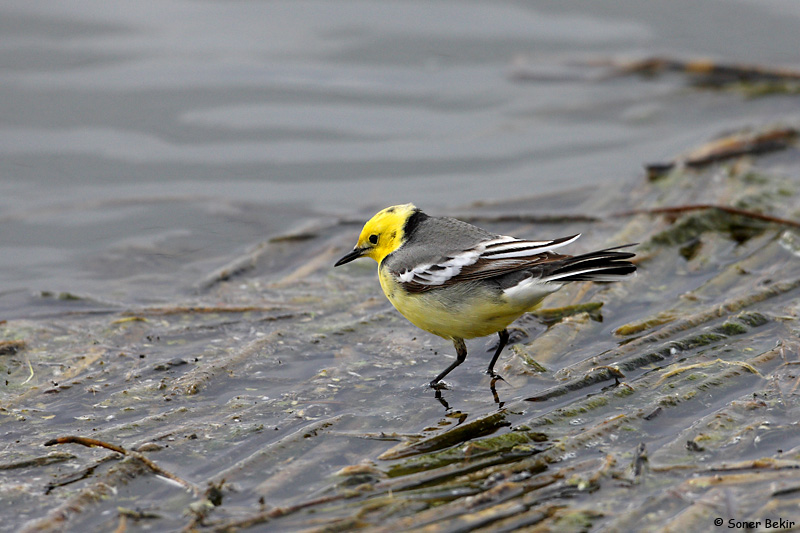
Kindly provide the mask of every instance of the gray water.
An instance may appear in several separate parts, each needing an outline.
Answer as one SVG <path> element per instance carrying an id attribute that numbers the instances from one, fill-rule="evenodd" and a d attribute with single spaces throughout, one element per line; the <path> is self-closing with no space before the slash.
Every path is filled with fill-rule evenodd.
<path id="1" fill-rule="evenodd" d="M 791 1 L 617 2 L 249 2 L 5 0 L 0 6 L 0 311 L 6 317 L 29 316 L 50 305 L 40 294 L 67 292 L 104 303 L 167 301 L 189 290 L 204 276 L 269 236 L 285 232 L 312 217 L 333 215 L 365 218 L 383 206 L 411 201 L 435 214 L 479 201 L 517 198 L 580 187 L 619 187 L 642 173 L 642 163 L 666 159 L 727 129 L 797 115 L 793 99 L 749 100 L 736 93 L 696 93 L 680 77 L 668 76 L 636 84 L 605 77 L 587 60 L 658 55 L 797 67 L 800 5 Z M 520 67 L 536 77 L 523 83 L 512 75 Z"/>
<path id="2" fill-rule="evenodd" d="M 794 1 L 559 2 L 353 2 L 6 0 L 0 3 L 0 322 L 9 337 L 26 343 L 19 355 L 2 354 L 2 465 L 45 455 L 44 441 L 64 435 L 90 435 L 131 448 L 143 442 L 164 444 L 152 460 L 198 485 L 225 478 L 233 485 L 213 520 L 249 516 L 263 505 L 292 505 L 328 493 L 339 468 L 378 458 L 391 445 L 386 436 L 428 433 L 486 415 L 558 384 L 574 365 L 589 366 L 622 343 L 614 328 L 667 309 L 683 312 L 683 296 L 696 290 L 698 306 L 716 305 L 716 288 L 752 282 L 764 263 L 794 280 L 795 265 L 768 236 L 746 247 L 712 235 L 707 253 L 715 259 L 687 266 L 677 254 L 663 254 L 624 286 L 630 297 L 607 298 L 603 323 L 591 321 L 573 343 L 570 324 L 550 330 L 530 316 L 520 321 L 537 343 L 547 373 L 531 373 L 509 347 L 501 360 L 507 379 L 493 400 L 483 373 L 494 338 L 472 340 L 469 359 L 455 372 L 445 407 L 424 384 L 450 360 L 451 343 L 419 331 L 396 314 L 380 293 L 371 261 L 357 262 L 331 273 L 326 268 L 353 244 L 360 222 L 387 205 L 412 201 L 432 214 L 467 212 L 476 202 L 505 202 L 499 212 L 566 213 L 644 182 L 643 164 L 668 160 L 728 130 L 798 119 L 797 95 L 749 98 L 740 92 L 699 90 L 678 74 L 649 78 L 617 77 L 592 61 L 657 56 L 800 68 L 799 4 Z M 0 530 L 13 531 L 58 513 L 74 494 L 117 478 L 104 466 L 83 481 L 44 492 L 48 482 L 60 482 L 108 453 L 64 445 L 76 458 L 48 466 L 15 467 L 3 479 Z M 119 523 L 119 506 L 156 510 L 162 519 L 131 524 L 131 529 L 182 530 L 191 494 L 142 474 L 84 511 L 70 511 L 74 530 L 111 530 Z M 561 223 L 562 235 L 589 230 L 572 253 L 596 246 L 618 230 L 613 223 L 581 224 Z M 675 448 L 685 454 L 674 411 L 646 428 L 650 453 L 658 453 L 662 435 L 676 433 Z M 257 267 L 227 283 L 202 284 L 221 268 L 247 258 L 251 250 L 262 250 Z M 731 399 L 724 392 L 681 408 L 686 429 Z M 741 427 L 792 425 L 794 413 L 755 411 Z M 794 389 L 790 370 L 752 390 L 730 378 L 735 394 Z M 314 227 L 313 238 L 259 247 L 265 240 L 301 227 Z M 578 391 L 553 402 L 531 402 L 528 415 L 569 405 L 587 393 Z M 304 529 L 322 517 L 316 508 L 294 525 L 271 524 L 280 531 Z M 194 306 L 256 308 L 252 313 L 192 313 Z M 752 337 L 773 348 L 778 325 L 740 342 L 752 351 Z M 622 458 L 644 437 L 628 431 L 617 451 Z M 794 299 L 774 314 L 792 316 Z M 646 243 L 656 223 L 643 234 L 626 236 Z M 496 228 L 513 235 L 521 223 Z M 561 293 L 561 306 L 579 301 Z M 707 357 L 729 357 L 726 348 Z"/>

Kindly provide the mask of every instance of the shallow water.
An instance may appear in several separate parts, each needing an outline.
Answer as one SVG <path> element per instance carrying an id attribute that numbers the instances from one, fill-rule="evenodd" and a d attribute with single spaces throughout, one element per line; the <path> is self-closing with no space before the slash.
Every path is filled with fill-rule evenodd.
<path id="1" fill-rule="evenodd" d="M 4 2 L 0 10 L 0 319 L 5 338 L 26 341 L 21 355 L 0 359 L 8 379 L 2 403 L 3 464 L 47 453 L 41 442 L 65 434 L 92 436 L 130 448 L 146 442 L 164 446 L 151 459 L 202 487 L 207 480 L 232 483 L 214 519 L 239 518 L 265 505 L 287 506 L 331 493 L 341 467 L 376 459 L 404 435 L 428 435 L 499 411 L 483 373 L 493 339 L 470 341 L 470 357 L 454 374 L 441 403 L 424 384 L 451 360 L 451 344 L 408 326 L 381 295 L 371 261 L 332 271 L 329 266 L 352 246 L 361 221 L 385 205 L 411 201 L 431 212 L 488 217 L 498 214 L 604 214 L 637 206 L 646 163 L 669 159 L 729 129 L 798 118 L 796 95 L 751 99 L 736 91 L 703 91 L 690 87 L 683 76 L 615 77 L 589 60 L 659 55 L 796 67 L 797 3 L 689 2 L 657 6 L 622 1 L 598 6 L 577 2 L 491 3 L 353 2 L 144 2 L 111 4 L 97 0 L 69 6 L 58 1 Z M 535 337 L 545 374 L 532 373 L 509 348 L 501 360 L 509 382 L 497 387 L 501 403 L 514 403 L 591 369 L 593 360 L 621 349 L 615 328 L 662 310 L 693 308 L 683 296 L 696 290 L 713 302 L 730 295 L 724 268 L 767 251 L 788 276 L 796 267 L 768 234 L 742 247 L 722 237 L 709 239 L 706 259 L 687 264 L 679 254 L 666 253 L 629 287 L 564 290 L 550 304 L 568 305 L 611 293 L 600 323 L 585 317 L 549 328 L 528 316 L 516 341 Z M 0 498 L 18 519 L 0 523 L 8 532 L 36 519 L 114 472 L 104 466 L 86 480 L 41 495 L 43 488 L 111 452 L 62 446 L 77 457 L 47 468 L 15 469 Z M 156 510 L 163 518 L 136 527 L 169 530 L 186 526 L 185 508 L 197 498 L 146 473 L 76 520 L 84 529 L 117 527 L 117 506 Z M 653 228 L 606 220 L 599 223 L 480 222 L 500 232 L 532 237 L 585 232 L 572 253 L 618 238 L 641 241 Z M 643 432 L 655 453 L 673 429 L 745 395 L 754 377 L 713 398 L 677 408 Z M 509 414 L 515 424 L 581 402 L 588 392 L 583 390 Z M 750 349 L 767 350 L 790 326 L 768 325 L 753 335 Z M 689 199 L 683 189 L 646 200 L 701 201 L 702 189 Z M 771 267 L 753 260 L 749 270 L 765 277 Z M 313 525 L 313 514 L 295 524 L 298 529 Z M 294 231 L 298 238 L 267 242 Z M 600 395 L 604 382 L 587 390 Z"/>

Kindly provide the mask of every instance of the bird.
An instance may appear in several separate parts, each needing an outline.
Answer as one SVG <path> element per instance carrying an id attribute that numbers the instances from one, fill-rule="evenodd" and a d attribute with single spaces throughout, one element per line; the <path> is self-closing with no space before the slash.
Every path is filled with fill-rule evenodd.
<path id="1" fill-rule="evenodd" d="M 619 250 L 635 244 L 629 244 L 573 256 L 559 254 L 553 251 L 577 241 L 581 234 L 548 240 L 529 240 L 496 234 L 455 218 L 430 216 L 411 203 L 388 207 L 380 211 L 365 223 L 354 248 L 335 263 L 335 268 L 365 256 L 377 261 L 380 286 L 390 302 L 402 315 L 419 328 L 453 342 L 457 358 L 428 384 L 433 388 L 447 388 L 441 381 L 465 360 L 467 355 L 465 340 L 498 333 L 499 343 L 486 371 L 492 378 L 502 379 L 493 369 L 509 338 L 508 326 L 523 314 L 535 309 L 547 295 L 558 290 L 569 281 L 616 281 L 636 273 L 636 266 L 629 261 L 636 254 Z"/>

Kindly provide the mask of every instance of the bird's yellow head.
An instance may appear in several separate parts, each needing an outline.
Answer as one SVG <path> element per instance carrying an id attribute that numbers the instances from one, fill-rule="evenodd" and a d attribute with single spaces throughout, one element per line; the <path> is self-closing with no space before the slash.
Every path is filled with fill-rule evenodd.
<path id="1" fill-rule="evenodd" d="M 422 215 L 421 211 L 410 203 L 385 208 L 372 217 L 364 226 L 353 251 L 341 258 L 334 266 L 342 265 L 360 257 L 369 257 L 380 263 L 385 257 L 393 252 L 403 244 L 409 221 L 414 215 Z"/>

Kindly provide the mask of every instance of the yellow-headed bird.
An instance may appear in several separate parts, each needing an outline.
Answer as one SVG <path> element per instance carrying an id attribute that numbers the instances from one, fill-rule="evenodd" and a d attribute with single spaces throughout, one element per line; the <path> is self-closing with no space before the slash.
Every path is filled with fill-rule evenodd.
<path id="1" fill-rule="evenodd" d="M 626 246 L 605 249 L 576 256 L 558 254 L 552 251 L 574 242 L 580 235 L 542 241 L 533 241 L 495 234 L 454 218 L 429 216 L 411 204 L 388 207 L 379 212 L 366 223 L 353 250 L 334 264 L 339 266 L 361 257 L 369 257 L 377 261 L 380 284 L 386 296 L 398 311 L 419 328 L 452 341 L 457 353 L 456 360 L 429 383 L 433 388 L 450 372 L 465 360 L 467 352 L 464 340 L 498 333 L 500 340 L 486 372 L 495 378 L 494 366 L 509 337 L 506 327 L 524 313 L 532 310 L 549 294 L 571 281 L 615 281 L 635 272 L 636 266 L 628 261 L 635 254 L 617 250 Z"/>

